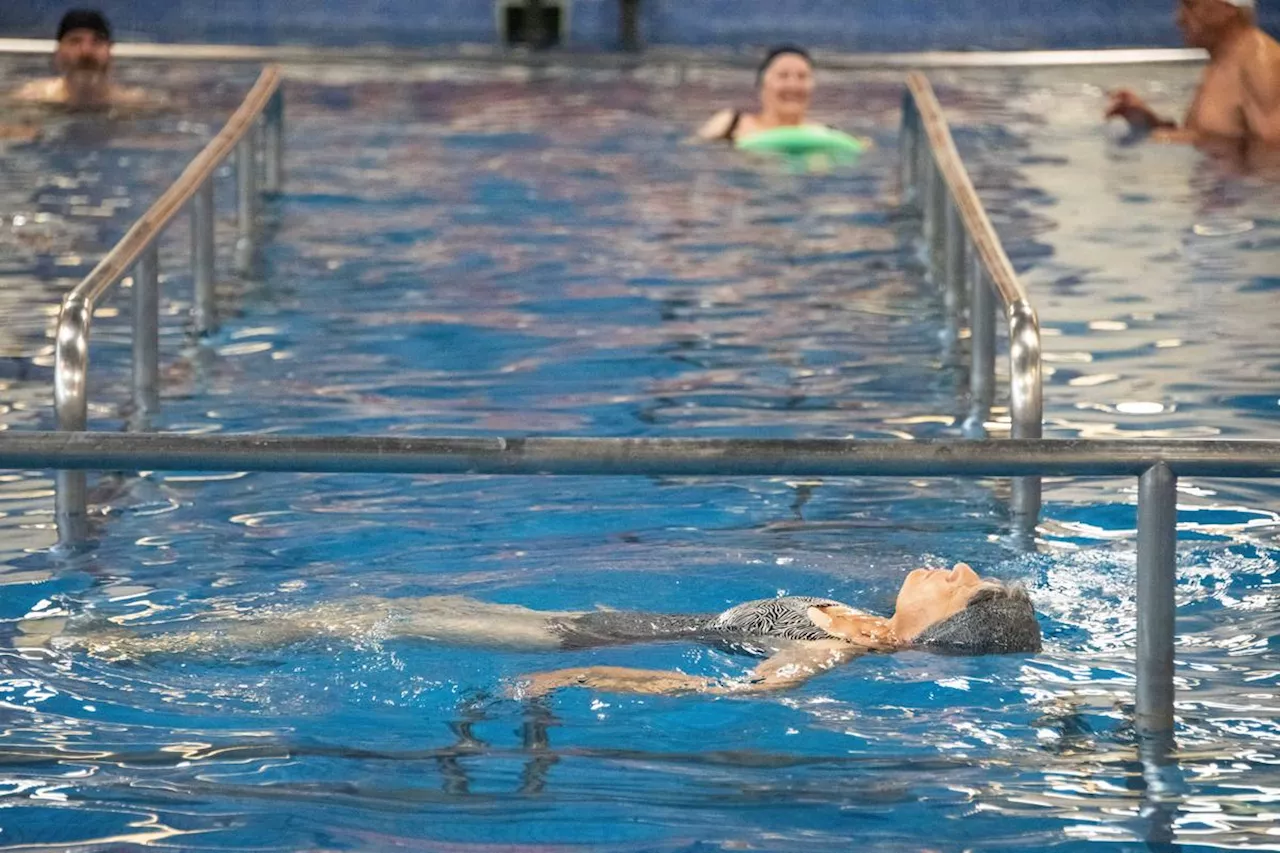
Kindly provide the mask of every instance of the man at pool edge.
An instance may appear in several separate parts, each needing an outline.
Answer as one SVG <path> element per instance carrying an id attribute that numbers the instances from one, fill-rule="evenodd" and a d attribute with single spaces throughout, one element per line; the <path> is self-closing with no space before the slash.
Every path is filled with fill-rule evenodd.
<path id="1" fill-rule="evenodd" d="M 717 614 L 667 614 L 620 611 L 539 611 L 515 605 L 495 604 L 460 596 L 396 598 L 364 596 L 297 609 L 206 619 L 196 630 L 150 634 L 121 628 L 50 635 L 37 618 L 22 628 L 25 648 L 34 649 L 50 641 L 57 647 L 84 647 L 97 657 L 128 661 L 152 654 L 217 655 L 320 638 L 416 638 L 449 645 L 527 650 L 575 650 L 658 642 L 698 643 L 765 659 L 744 678 L 721 680 L 681 673 L 606 666 L 577 667 L 522 675 L 512 691 L 517 697 L 536 697 L 563 687 L 585 687 L 617 693 L 744 695 L 792 688 L 829 669 L 869 653 L 917 649 L 972 655 L 1039 652 L 1042 634 L 1028 596 L 1021 587 L 979 577 L 969 565 L 960 562 L 951 569 L 916 569 L 907 575 L 898 593 L 892 617 L 870 615 L 830 599 L 795 596 L 749 601 Z"/>
<path id="2" fill-rule="evenodd" d="M 30 82 L 16 91 L 13 100 L 78 108 L 94 108 L 119 105 L 139 105 L 149 100 L 144 90 L 120 86 L 112 81 L 112 39 L 110 25 L 101 12 L 87 9 L 73 9 L 66 13 L 59 24 L 53 62 L 59 76 Z"/>
<path id="3" fill-rule="evenodd" d="M 1224 142 L 1247 145 L 1280 146 L 1280 44 L 1256 26 L 1256 0 L 1180 0 L 1176 17 L 1177 24 L 1189 46 L 1207 49 L 1210 59 L 1183 125 L 1159 115 L 1130 90 L 1114 91 L 1105 116 L 1123 118 L 1136 133 L 1152 133 L 1155 139 L 1215 146 Z"/>

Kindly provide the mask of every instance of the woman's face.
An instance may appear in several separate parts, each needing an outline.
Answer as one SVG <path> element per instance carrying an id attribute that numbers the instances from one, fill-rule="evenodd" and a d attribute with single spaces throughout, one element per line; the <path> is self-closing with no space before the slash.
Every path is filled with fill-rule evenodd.
<path id="1" fill-rule="evenodd" d="M 963 610 L 974 593 L 986 583 L 967 564 L 959 563 L 952 569 L 916 569 L 907 576 L 898 594 L 893 621 L 895 633 L 902 640 L 909 641 L 929 627 L 950 617 Z"/>
<path id="2" fill-rule="evenodd" d="M 781 54 L 770 63 L 761 79 L 761 102 L 765 111 L 774 113 L 784 119 L 798 122 L 803 121 L 809 107 L 815 83 L 811 66 L 805 58 L 796 54 Z"/>

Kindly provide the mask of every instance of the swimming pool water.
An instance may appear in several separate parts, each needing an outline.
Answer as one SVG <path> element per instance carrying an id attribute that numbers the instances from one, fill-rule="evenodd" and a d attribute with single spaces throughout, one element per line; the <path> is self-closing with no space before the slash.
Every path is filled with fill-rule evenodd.
<path id="1" fill-rule="evenodd" d="M 130 662 L 0 651 L 0 708 L 6 723 L 0 847 L 368 850 L 906 850 L 1145 849 L 1167 819 L 1149 810 L 1128 720 L 1132 698 L 1134 483 L 1116 480 L 1049 481 L 1040 551 L 1025 555 L 1006 544 L 1000 483 L 949 480 L 437 477 L 161 474 L 99 480 L 95 548 L 78 556 L 52 553 L 50 475 L 24 471 L 0 481 L 4 646 L 32 611 L 178 628 L 200 615 L 380 595 L 460 594 L 536 607 L 706 611 L 777 593 L 826 595 L 885 612 L 906 569 L 960 559 L 1030 587 L 1046 630 L 1046 651 L 1032 658 L 961 659 L 912 653 L 861 660 L 783 695 L 742 699 L 631 697 L 569 690 L 539 704 L 506 698 L 521 672 L 590 662 L 737 674 L 751 662 L 681 645 L 565 653 L 467 652 L 377 636 L 210 657 L 174 655 Z M 747 92 L 735 73 L 703 72 L 677 85 L 659 68 L 621 77 L 486 68 L 290 68 L 288 194 L 270 207 L 274 231 L 262 280 L 224 288 L 225 326 L 203 345 L 187 339 L 181 224 L 171 236 L 164 314 L 163 430 L 412 435 L 843 436 L 898 439 L 957 435 L 961 373 L 942 358 L 940 313 L 892 200 L 898 79 L 877 73 L 826 79 L 821 114 L 879 143 L 858 171 L 800 176 L 683 140 L 696 120 Z M 1047 358 L 1047 434 L 1267 437 L 1279 346 L 1265 300 L 1277 257 L 1274 185 L 1206 176 L 1189 152 L 1119 147 L 1096 119 L 1098 80 L 1063 74 L 941 75 L 940 90 L 982 192 L 1043 317 Z M 1265 483 L 1185 482 L 1179 602 L 1180 793 L 1172 820 L 1180 850 L 1267 845 L 1276 783 L 1275 487 Z M 104 123 L 120 142 L 99 151 L 92 122 L 5 153 L 0 240 L 24 248 L 5 271 L 5 428 L 50 428 L 50 306 L 201 144 L 253 73 L 208 67 L 173 72 L 208 96 L 178 114 Z M 92 423 L 117 429 L 127 386 L 127 298 L 116 298 L 94 328 Z M 1187 73 L 1146 71 L 1146 85 L 1184 92 Z"/>

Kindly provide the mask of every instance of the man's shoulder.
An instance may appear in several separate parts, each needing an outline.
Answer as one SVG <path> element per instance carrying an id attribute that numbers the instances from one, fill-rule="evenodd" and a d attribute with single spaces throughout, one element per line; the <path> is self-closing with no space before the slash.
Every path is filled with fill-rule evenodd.
<path id="1" fill-rule="evenodd" d="M 1261 96 L 1268 100 L 1280 100 L 1280 43 L 1259 28 L 1252 35 L 1244 50 L 1237 52 L 1240 74 L 1247 91 L 1256 96 Z"/>
<path id="2" fill-rule="evenodd" d="M 1254 29 L 1240 49 L 1233 51 L 1233 55 L 1240 64 L 1243 70 L 1260 70 L 1280 63 L 1280 42 L 1261 29 Z"/>
<path id="3" fill-rule="evenodd" d="M 61 78 L 55 77 L 31 81 L 15 90 L 12 95 L 12 99 L 33 102 L 56 103 L 65 101 L 66 95 Z"/>

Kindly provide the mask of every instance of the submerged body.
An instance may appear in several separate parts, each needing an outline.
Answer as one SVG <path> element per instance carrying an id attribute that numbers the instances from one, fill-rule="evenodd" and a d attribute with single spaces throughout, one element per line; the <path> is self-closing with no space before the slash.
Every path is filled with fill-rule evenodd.
<path id="1" fill-rule="evenodd" d="M 839 639 L 814 623 L 807 611 L 816 607 L 850 608 L 828 599 L 797 596 L 749 601 L 720 613 L 672 614 L 609 610 L 581 611 L 540 611 L 516 605 L 497 604 L 462 596 L 432 596 L 389 599 L 370 595 L 301 609 L 202 620 L 196 630 L 148 634 L 116 627 L 56 638 L 55 645 L 85 646 L 93 655 L 110 659 L 131 659 L 166 653 L 225 653 L 280 646 L 317 637 L 349 639 L 411 637 L 449 645 L 528 650 L 572 650 L 658 642 L 688 642 L 756 656 L 764 656 L 792 642 Z"/>
<path id="2" fill-rule="evenodd" d="M 26 629 L 27 645 L 79 646 L 104 659 L 127 660 L 158 654 L 228 655 L 318 638 L 386 640 L 403 636 L 446 644 L 529 650 L 573 650 L 658 642 L 688 642 L 765 658 L 745 679 L 721 681 L 678 673 L 593 666 L 532 674 L 521 680 L 519 692 L 532 696 L 565 686 L 590 686 L 621 692 L 683 692 L 728 693 L 764 691 L 793 686 L 826 669 L 864 654 L 918 647 L 973 654 L 1039 651 L 1041 633 L 1025 591 L 978 577 L 970 567 L 962 563 L 949 570 L 918 569 L 906 576 L 892 617 L 873 616 L 828 598 L 794 596 L 748 601 L 719 613 L 669 614 L 622 611 L 538 611 L 516 605 L 494 604 L 462 596 L 433 596 L 395 599 L 365 596 L 305 608 L 203 619 L 195 630 L 148 634 L 125 628 L 55 634 Z"/>

